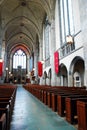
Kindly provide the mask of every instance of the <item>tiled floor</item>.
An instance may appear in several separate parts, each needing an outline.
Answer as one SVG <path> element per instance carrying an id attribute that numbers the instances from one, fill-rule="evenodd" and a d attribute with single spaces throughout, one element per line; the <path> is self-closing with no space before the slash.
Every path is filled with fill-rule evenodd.
<path id="1" fill-rule="evenodd" d="M 14 109 L 12 117 L 11 125 L 10 126 L 10 130 L 76 130 L 76 128 L 68 123 L 62 118 L 59 116 L 54 112 L 46 106 L 36 98 L 28 92 L 21 86 L 18 86 L 16 98 L 15 103 Z"/>

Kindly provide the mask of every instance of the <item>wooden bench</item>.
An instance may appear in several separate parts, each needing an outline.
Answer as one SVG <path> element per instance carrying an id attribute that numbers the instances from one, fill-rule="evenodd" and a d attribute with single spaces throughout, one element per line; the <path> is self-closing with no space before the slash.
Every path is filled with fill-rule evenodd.
<path id="1" fill-rule="evenodd" d="M 82 88 L 76 87 L 64 87 L 58 86 L 54 87 L 50 86 L 46 86 L 42 85 L 43 86 L 37 85 L 32 85 L 28 86 L 24 86 L 24 87 L 40 100 L 46 105 L 48 105 L 48 107 L 52 108 L 53 111 L 58 111 L 58 114 L 61 116 L 65 116 L 66 114 L 66 120 L 71 123 L 74 123 L 77 119 L 73 117 L 76 117 L 77 115 L 77 106 L 76 104 L 80 97 L 81 98 L 85 98 L 86 94 L 87 96 L 87 92 L 84 88 L 84 91 Z M 70 99 L 69 103 L 67 100 L 69 100 L 66 98 L 70 98 Z M 74 104 L 75 107 L 74 108 L 72 104 Z M 70 112 L 67 111 L 71 110 L 70 111 Z M 74 113 L 73 111 L 74 109 Z"/>
<path id="2" fill-rule="evenodd" d="M 5 113 L 6 115 L 6 130 L 9 130 L 9 115 L 10 113 L 9 104 L 2 104 L 4 103 L 0 104 L 0 113 Z"/>
<path id="3" fill-rule="evenodd" d="M 1 112 L 0 113 L 0 130 L 6 130 L 6 114 Z"/>
<path id="4" fill-rule="evenodd" d="M 78 122 L 78 130 L 87 130 L 87 100 L 85 101 L 77 101 L 77 108 Z"/>
<path id="5" fill-rule="evenodd" d="M 73 124 L 78 122 L 77 111 L 77 101 L 80 100 L 87 100 L 87 96 L 80 96 L 80 95 L 76 97 L 69 97 L 65 99 L 66 105 L 66 119 L 69 123 Z"/>
<path id="6" fill-rule="evenodd" d="M 71 92 L 69 93 L 59 94 L 57 97 L 57 102 L 58 106 L 57 104 L 58 108 L 58 114 L 61 116 L 65 116 L 66 110 L 65 111 L 66 108 L 65 103 L 66 105 L 65 100 L 67 97 L 78 97 L 82 96 L 83 97 L 85 95 L 81 95 L 77 93 L 73 93 Z"/>
<path id="7" fill-rule="evenodd" d="M 4 122 L 3 122 L 0 124 L 1 128 L 0 130 L 9 130 L 9 127 L 12 113 L 15 99 L 16 92 L 16 88 L 18 87 L 11 85 L 7 84 L 9 85 L 3 85 L 5 84 L 1 85 L 0 86 L 0 114 L 3 114 L 4 112 L 5 118 Z M 6 121 L 6 128 L 3 127 L 5 127 L 4 123 L 5 125 L 5 119 Z M 2 117 L 1 119 L 3 119 Z"/>
<path id="8" fill-rule="evenodd" d="M 0 98 L 0 106 L 5 103 L 5 104 L 9 104 L 10 114 L 9 115 L 10 120 L 12 115 L 13 109 L 13 101 L 12 103 L 11 99 L 7 98 Z"/>
<path id="9" fill-rule="evenodd" d="M 69 96 L 73 93 L 71 92 L 69 92 L 65 90 L 63 91 L 64 90 L 60 91 L 62 90 L 54 92 L 52 94 L 52 110 L 57 111 L 60 116 L 64 116 L 65 115 L 64 110 L 65 112 L 65 97 Z M 75 94 L 75 93 L 74 92 L 74 94 Z M 76 92 L 76 94 L 77 94 L 77 93 Z"/>

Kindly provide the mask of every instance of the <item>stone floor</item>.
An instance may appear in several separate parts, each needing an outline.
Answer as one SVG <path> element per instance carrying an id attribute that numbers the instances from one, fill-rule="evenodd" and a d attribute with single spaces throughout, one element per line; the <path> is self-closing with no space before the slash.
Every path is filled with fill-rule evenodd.
<path id="1" fill-rule="evenodd" d="M 54 112 L 49 108 L 46 106 L 36 98 L 23 88 L 22 85 L 18 85 L 16 98 L 13 112 L 12 119 L 10 126 L 10 130 L 77 130 L 74 126 L 65 121 L 64 118 L 62 118 Z"/>

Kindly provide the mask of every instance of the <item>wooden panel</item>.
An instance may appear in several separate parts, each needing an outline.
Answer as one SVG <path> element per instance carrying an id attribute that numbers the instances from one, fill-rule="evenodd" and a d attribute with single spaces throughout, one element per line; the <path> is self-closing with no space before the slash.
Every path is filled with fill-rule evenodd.
<path id="1" fill-rule="evenodd" d="M 77 101 L 77 107 L 78 121 L 78 130 L 87 130 L 87 101 L 86 103 L 81 101 Z"/>

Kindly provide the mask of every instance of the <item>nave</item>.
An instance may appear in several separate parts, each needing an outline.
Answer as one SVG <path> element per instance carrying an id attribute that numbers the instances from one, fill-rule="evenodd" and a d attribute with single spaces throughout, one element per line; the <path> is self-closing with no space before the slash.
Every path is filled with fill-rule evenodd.
<path id="1" fill-rule="evenodd" d="M 65 121 L 65 119 L 59 116 L 49 108 L 36 98 L 32 95 L 26 90 L 21 86 L 23 85 L 18 85 L 17 90 L 15 102 L 14 107 L 12 118 L 12 120 L 10 124 L 10 130 L 76 130 L 76 128 L 72 125 Z"/>

